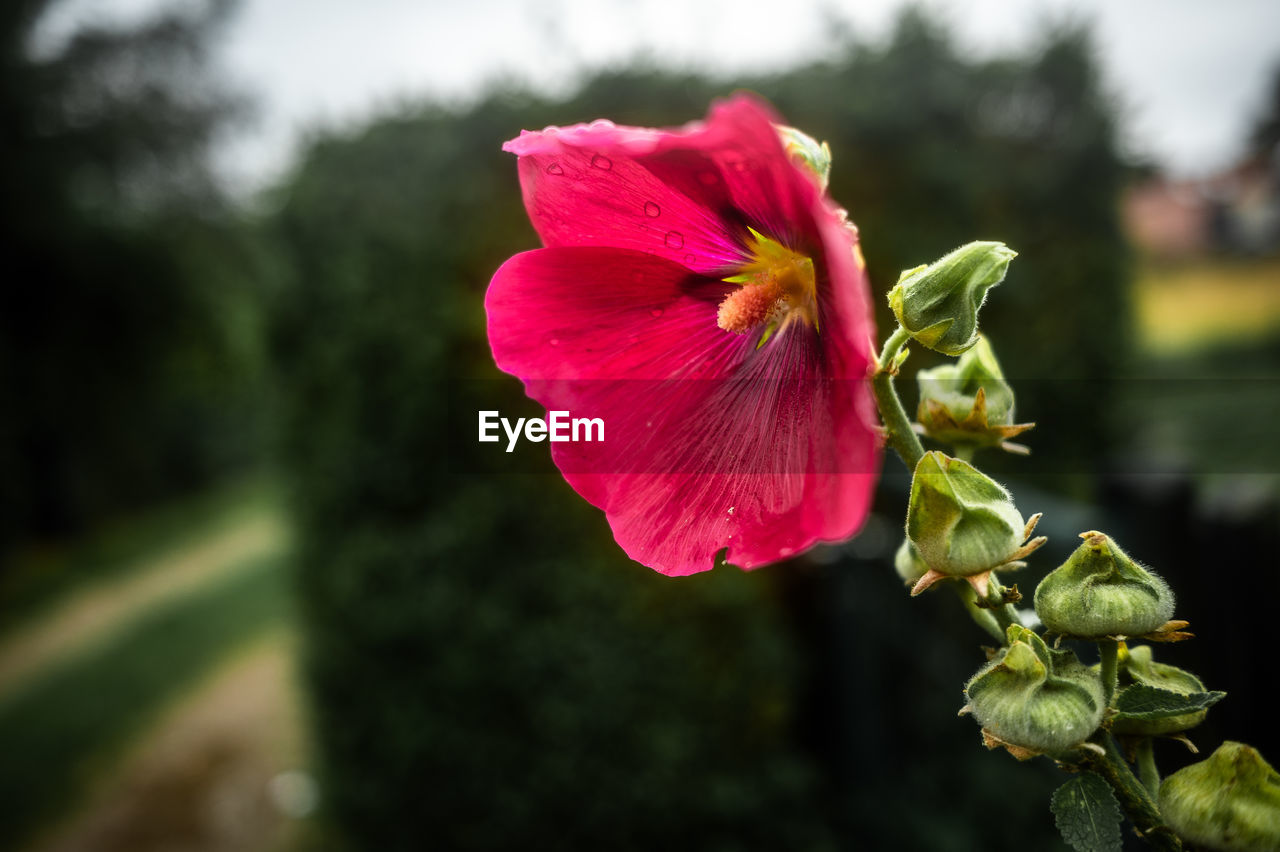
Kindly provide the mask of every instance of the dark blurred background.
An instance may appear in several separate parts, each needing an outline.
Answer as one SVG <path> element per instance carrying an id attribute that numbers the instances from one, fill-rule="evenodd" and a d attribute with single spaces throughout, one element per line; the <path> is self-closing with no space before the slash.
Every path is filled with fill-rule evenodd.
<path id="1" fill-rule="evenodd" d="M 1052 538 L 1018 582 L 1027 593 L 1088 528 L 1102 528 L 1171 581 L 1198 639 L 1158 653 L 1230 694 L 1192 738 L 1205 751 L 1227 738 L 1249 741 L 1280 761 L 1280 741 L 1260 705 L 1269 609 L 1280 591 L 1280 452 L 1273 442 L 1280 395 L 1280 73 L 1250 84 L 1266 92 L 1230 160 L 1176 175 L 1124 143 L 1127 97 L 1105 78 L 1098 40 L 1082 19 L 1044 23 L 1028 43 L 977 53 L 961 47 L 948 19 L 910 8 L 875 38 L 838 28 L 822 57 L 767 74 L 677 73 L 652 60 L 587 71 L 562 91 L 509 80 L 465 101 L 406 98 L 361 120 L 311 129 L 284 170 L 251 192 L 225 181 L 214 158 L 255 113 L 254 93 L 217 64 L 216 46 L 238 9 L 225 2 L 166 6 L 130 21 L 88 19 L 52 48 L 36 37 L 58 3 L 24 0 L 0 10 L 4 302 L 0 333 L 0 847 L 38 850 L 559 849 L 1060 849 L 1046 802 L 1061 778 L 1051 765 L 983 751 L 973 722 L 956 718 L 963 682 L 984 660 L 981 635 L 945 594 L 910 600 L 891 567 L 905 510 L 906 472 L 890 458 L 875 510 L 860 537 L 748 575 L 731 568 L 670 580 L 625 559 L 603 520 L 536 454 L 516 473 L 494 470 L 486 445 L 458 441 L 450 425 L 467 387 L 507 410 L 526 408 L 518 382 L 495 371 L 484 336 L 483 292 L 499 263 L 538 243 L 522 209 L 513 158 L 499 147 L 522 129 L 608 117 L 620 123 L 667 126 L 703 116 L 712 97 L 752 88 L 834 152 L 831 192 L 858 223 L 878 305 L 899 272 L 974 238 L 1003 239 L 1021 253 L 982 315 L 1033 431 L 1031 459 L 982 457 Z M 1169 771 L 1192 759 L 1179 743 L 1160 742 L 1156 755 Z"/>

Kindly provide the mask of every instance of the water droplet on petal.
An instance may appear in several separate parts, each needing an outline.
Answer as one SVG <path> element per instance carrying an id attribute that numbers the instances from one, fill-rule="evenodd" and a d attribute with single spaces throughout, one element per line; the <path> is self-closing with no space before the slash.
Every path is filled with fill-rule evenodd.
<path id="1" fill-rule="evenodd" d="M 607 171 L 611 169 L 613 164 L 611 160 L 603 155 L 597 154 L 592 157 L 591 165 L 596 168 Z"/>
<path id="2" fill-rule="evenodd" d="M 550 338 L 548 341 L 549 345 L 553 346 L 558 346 L 560 341 L 556 338 Z"/>
<path id="3" fill-rule="evenodd" d="M 791 556 L 794 552 L 793 548 L 784 546 L 779 548 L 779 552 L 780 556 L 785 557 Z"/>
<path id="4" fill-rule="evenodd" d="M 663 309 L 659 308 L 655 308 L 650 311 L 652 317 L 660 317 L 663 313 Z"/>
<path id="5" fill-rule="evenodd" d="M 684 256 L 684 260 L 685 264 L 692 264 L 696 259 L 696 255 L 689 253 Z"/>
<path id="6" fill-rule="evenodd" d="M 565 170 L 557 163 L 553 163 L 546 167 L 546 173 L 553 175 L 563 175 Z"/>
<path id="7" fill-rule="evenodd" d="M 664 242 L 667 247 L 673 249 L 679 249 L 684 247 L 684 236 L 678 231 L 669 231 L 665 237 Z"/>
<path id="8" fill-rule="evenodd" d="M 659 205 L 651 201 L 645 202 L 644 209 L 646 215 L 651 218 L 655 218 L 659 216 L 661 212 Z"/>

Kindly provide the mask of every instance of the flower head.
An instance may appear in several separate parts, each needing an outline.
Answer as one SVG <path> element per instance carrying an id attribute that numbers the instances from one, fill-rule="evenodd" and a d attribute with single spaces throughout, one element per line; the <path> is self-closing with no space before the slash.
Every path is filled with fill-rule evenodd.
<path id="1" fill-rule="evenodd" d="M 1002 243 L 985 241 L 966 244 L 933 263 L 904 271 L 888 296 L 890 306 L 902 327 L 921 345 L 949 355 L 960 355 L 977 341 L 977 316 L 989 289 L 1002 281 L 1015 252 Z"/>
<path id="2" fill-rule="evenodd" d="M 1039 514 L 1024 522 L 1008 491 L 965 461 L 949 457 L 938 451 L 924 453 L 914 472 L 906 526 L 907 537 L 929 570 L 921 575 L 912 590 L 913 595 L 921 593 L 940 580 L 950 577 L 965 579 L 982 598 L 988 595 L 991 572 L 996 569 L 1021 567 L 1021 560 L 1047 542 L 1045 537 L 1030 538 L 1039 520 Z"/>
<path id="3" fill-rule="evenodd" d="M 969 709 L 983 728 L 989 746 L 1003 745 L 1022 760 L 1033 754 L 1061 752 L 1075 747 L 1093 732 L 1103 720 L 1104 706 L 1102 685 L 1097 675 L 1079 663 L 1072 653 L 1051 650 L 1037 634 L 1019 625 L 1010 625 L 1006 630 L 1007 645 L 969 681 L 965 688 Z"/>
<path id="4" fill-rule="evenodd" d="M 1257 750 L 1243 743 L 1226 741 L 1208 758 L 1173 773 L 1161 784 L 1158 795 L 1160 813 L 1181 837 L 1200 848 L 1230 852 L 1263 852 L 1280 848 L 1280 776 Z"/>
<path id="5" fill-rule="evenodd" d="M 747 568 L 783 559 L 820 541 L 845 539 L 856 531 L 867 513 L 879 457 L 873 404 L 866 384 L 874 332 L 866 278 L 852 225 L 824 195 L 812 170 L 785 148 L 772 110 L 753 96 L 741 95 L 714 105 L 706 121 L 671 130 L 619 127 L 607 121 L 524 133 L 503 147 L 517 156 L 526 208 L 545 248 L 515 255 L 495 273 L 486 298 L 490 342 L 498 367 L 523 379 L 527 394 L 549 408 L 605 420 L 607 441 L 553 444 L 553 458 L 575 491 L 605 512 L 617 540 L 631 557 L 668 575 L 709 570 L 724 547 L 729 561 Z"/>
<path id="6" fill-rule="evenodd" d="M 1005 379 L 987 338 L 979 333 L 974 344 L 953 363 L 917 372 L 920 395 L 917 418 L 931 439 L 958 446 L 979 446 L 1000 445 L 1016 448 L 1005 441 L 1028 430 L 1035 424 L 1013 424 L 1014 396 L 1012 388 Z"/>
<path id="7" fill-rule="evenodd" d="M 1174 607 L 1173 593 L 1163 579 L 1136 563 L 1108 536 L 1095 530 L 1080 534 L 1083 542 L 1065 563 L 1046 575 L 1035 590 L 1034 609 L 1048 630 L 1068 636 L 1094 639 L 1109 636 L 1140 636 L 1155 632 L 1171 618 Z"/>

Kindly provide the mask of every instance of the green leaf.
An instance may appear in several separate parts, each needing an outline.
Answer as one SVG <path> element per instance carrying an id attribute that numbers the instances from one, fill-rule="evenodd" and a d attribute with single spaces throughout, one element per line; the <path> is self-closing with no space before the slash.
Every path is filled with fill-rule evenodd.
<path id="1" fill-rule="evenodd" d="M 1145 684 L 1134 684 L 1123 690 L 1116 699 L 1117 718 L 1146 719 L 1155 719 L 1166 718 L 1206 709 L 1225 697 L 1226 692 L 1214 691 L 1183 694 L 1150 686 Z"/>
<path id="2" fill-rule="evenodd" d="M 1076 852 L 1121 852 L 1121 813 L 1119 805 L 1110 787 L 1099 775 L 1086 770 L 1071 778 L 1054 792 L 1051 799 L 1051 809 L 1055 816 L 1055 822 L 1062 837 Z"/>

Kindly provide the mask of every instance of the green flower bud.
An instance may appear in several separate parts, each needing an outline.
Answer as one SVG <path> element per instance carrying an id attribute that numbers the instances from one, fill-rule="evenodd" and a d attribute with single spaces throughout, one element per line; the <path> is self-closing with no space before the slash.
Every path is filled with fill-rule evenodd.
<path id="1" fill-rule="evenodd" d="M 918 551 L 908 538 L 904 540 L 895 554 L 894 563 L 895 570 L 908 586 L 913 586 L 928 572 L 929 567 L 920 556 Z"/>
<path id="2" fill-rule="evenodd" d="M 1154 662 L 1152 648 L 1145 645 L 1127 648 L 1122 644 L 1120 654 L 1120 671 L 1132 682 L 1186 695 L 1206 692 L 1203 683 L 1193 674 L 1171 665 Z M 1116 718 L 1111 728 L 1116 734 L 1127 735 L 1155 736 L 1171 734 L 1190 729 L 1203 721 L 1207 714 L 1207 708 L 1172 717 L 1155 719 Z"/>
<path id="3" fill-rule="evenodd" d="M 1047 630 L 1064 635 L 1092 639 L 1114 636 L 1137 636 L 1155 632 L 1171 618 L 1174 604 L 1173 594 L 1165 582 L 1133 561 L 1104 533 L 1090 531 L 1080 535 L 1085 541 L 1065 563 L 1047 575 L 1037 587 L 1034 598 L 1035 610 Z"/>
<path id="4" fill-rule="evenodd" d="M 793 127 L 779 125 L 775 125 L 786 152 L 793 161 L 816 178 L 821 188 L 825 190 L 828 185 L 831 166 L 831 151 L 826 142 L 819 143 L 815 139 Z"/>
<path id="5" fill-rule="evenodd" d="M 917 373 L 920 395 L 917 418 L 930 438 L 948 444 L 985 446 L 996 445 L 1031 428 L 1034 424 L 1014 424 L 1014 395 L 1011 386 L 1007 383 L 986 337 L 978 335 L 977 342 L 961 356 L 955 364 L 947 364 Z"/>
<path id="6" fill-rule="evenodd" d="M 973 345 L 977 337 L 977 315 L 989 289 L 1003 280 L 1010 262 L 1017 254 L 1001 242 L 973 242 L 957 249 L 931 264 L 904 271 L 888 296 L 890 305 L 899 323 L 920 344 L 948 355 L 958 355 Z"/>
<path id="7" fill-rule="evenodd" d="M 930 569 L 916 584 L 912 594 L 918 594 L 943 577 L 959 577 L 968 580 L 980 595 L 986 596 L 989 571 L 1023 558 L 1045 542 L 1043 536 L 1025 544 L 1038 519 L 1038 514 L 1025 524 L 1008 491 L 966 462 L 932 451 L 924 455 L 915 469 L 906 524 L 907 537 Z"/>
<path id="8" fill-rule="evenodd" d="M 1256 750 L 1245 744 L 1229 741 L 1224 743 L 1207 759 L 1184 768 L 1166 778 L 1160 787 L 1158 802 L 1161 814 L 1178 835 L 1199 847 L 1227 852 L 1274 852 L 1280 848 L 1280 776 Z"/>
<path id="9" fill-rule="evenodd" d="M 965 688 L 969 709 L 986 731 L 1003 743 L 1026 751 L 1014 754 L 1022 758 L 1032 753 L 1058 753 L 1079 745 L 1097 729 L 1103 719 L 1104 707 L 1102 683 L 1097 675 L 1078 662 L 1073 653 L 1051 651 L 1043 640 L 1032 631 L 1017 625 L 1010 625 L 1007 631 L 1008 645 L 970 680 Z"/>

